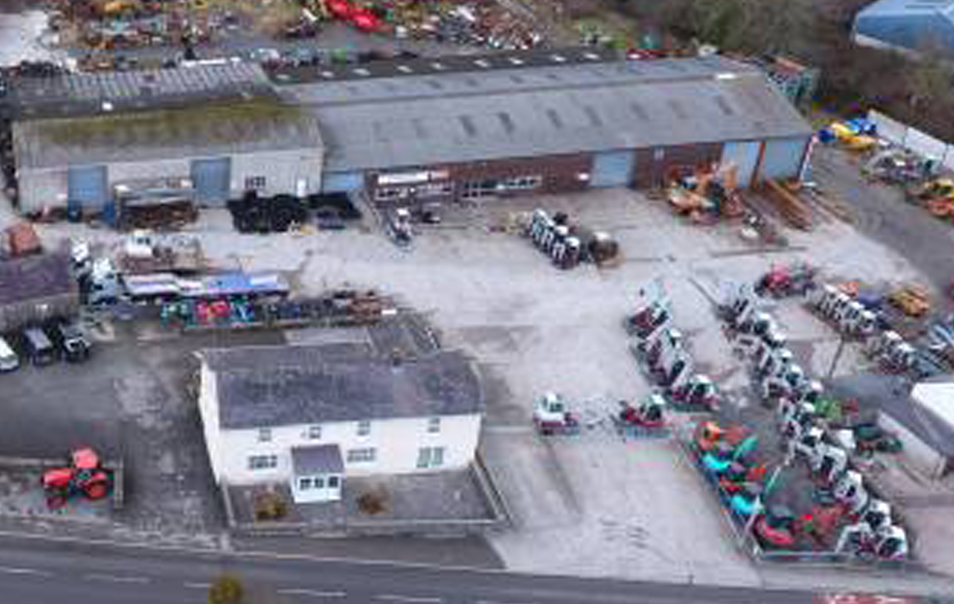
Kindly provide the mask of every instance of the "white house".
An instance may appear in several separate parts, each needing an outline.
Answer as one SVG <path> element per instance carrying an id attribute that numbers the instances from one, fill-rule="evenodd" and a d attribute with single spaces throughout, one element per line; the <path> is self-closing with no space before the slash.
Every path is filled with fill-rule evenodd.
<path id="1" fill-rule="evenodd" d="M 287 482 L 297 503 L 339 500 L 345 478 L 352 475 L 428 472 L 468 467 L 475 456 L 484 404 L 479 379 L 467 357 L 456 351 L 441 351 L 422 358 L 398 362 L 376 353 L 370 347 L 355 343 L 313 346 L 244 347 L 201 351 L 199 404 L 212 471 L 219 485 L 242 485 Z"/>

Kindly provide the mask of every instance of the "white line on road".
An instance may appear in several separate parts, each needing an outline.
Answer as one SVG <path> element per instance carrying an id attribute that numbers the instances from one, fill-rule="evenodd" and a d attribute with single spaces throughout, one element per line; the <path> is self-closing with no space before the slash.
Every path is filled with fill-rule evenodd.
<path id="1" fill-rule="evenodd" d="M 440 597 L 423 597 L 407 596 L 395 594 L 384 594 L 375 596 L 375 598 L 383 600 L 400 602 L 417 603 L 423 604 L 428 603 L 438 603 L 442 601 Z"/>
<path id="2" fill-rule="evenodd" d="M 119 576 L 100 574 L 89 574 L 84 576 L 84 579 L 92 581 L 101 581 L 117 583 L 137 583 L 142 584 L 151 582 L 148 577 L 130 576 Z"/>
<path id="3" fill-rule="evenodd" d="M 212 584 L 206 583 L 202 583 L 184 582 L 183 587 L 191 589 L 199 589 L 206 590 L 210 588 Z"/>
<path id="4" fill-rule="evenodd" d="M 0 567 L 0 573 L 28 575 L 45 576 L 52 576 L 51 572 L 28 568 L 6 567 Z"/>
<path id="5" fill-rule="evenodd" d="M 496 601 L 486 600 L 478 600 L 474 603 L 477 604 L 516 604 L 514 603 L 505 603 Z"/>
<path id="6" fill-rule="evenodd" d="M 289 589 L 280 589 L 276 592 L 283 595 L 300 595 L 321 598 L 339 598 L 347 596 L 346 592 L 340 591 L 321 591 L 297 588 L 293 588 Z"/>

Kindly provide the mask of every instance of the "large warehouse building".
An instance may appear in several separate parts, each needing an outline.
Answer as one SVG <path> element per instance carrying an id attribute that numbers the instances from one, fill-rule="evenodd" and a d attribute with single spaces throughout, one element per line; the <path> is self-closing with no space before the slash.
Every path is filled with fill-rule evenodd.
<path id="1" fill-rule="evenodd" d="M 266 193 L 363 192 L 379 204 L 445 201 L 534 192 L 578 191 L 591 187 L 657 187 L 679 172 L 719 162 L 735 164 L 743 187 L 767 178 L 796 177 L 801 173 L 810 149 L 812 129 L 758 69 L 719 57 L 622 62 L 610 53 L 585 48 L 438 58 L 313 68 L 307 79 L 270 85 L 259 67 L 241 64 L 125 74 L 68 76 L 58 85 L 60 95 L 89 94 L 96 115 L 63 116 L 39 109 L 40 115 L 21 115 L 14 130 L 22 210 L 67 204 L 100 205 L 156 179 L 177 179 L 192 190 L 198 203 L 212 206 L 252 188 Z M 227 105 L 203 97 L 223 89 L 239 95 Z M 157 84 L 164 81 L 171 90 L 165 95 Z"/>

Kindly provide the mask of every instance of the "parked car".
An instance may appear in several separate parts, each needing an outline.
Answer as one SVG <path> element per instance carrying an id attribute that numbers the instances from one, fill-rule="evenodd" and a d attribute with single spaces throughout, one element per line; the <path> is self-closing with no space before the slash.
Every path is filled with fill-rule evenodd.
<path id="1" fill-rule="evenodd" d="M 4 338 L 0 337 L 0 372 L 8 372 L 13 371 L 19 368 L 20 363 L 18 355 Z"/>
<path id="2" fill-rule="evenodd" d="M 321 207 L 316 210 L 315 215 L 316 224 L 319 230 L 341 230 L 345 229 L 345 224 L 341 216 L 340 211 L 335 208 L 329 207 Z"/>
<path id="3" fill-rule="evenodd" d="M 24 342 L 27 355 L 35 366 L 44 366 L 54 363 L 57 359 L 56 350 L 49 338 L 41 328 L 28 328 L 23 333 Z"/>
<path id="4" fill-rule="evenodd" d="M 57 324 L 53 329 L 54 333 L 54 338 L 64 359 L 70 363 L 83 362 L 89 358 L 91 351 L 91 344 L 77 324 L 73 322 L 62 322 Z"/>

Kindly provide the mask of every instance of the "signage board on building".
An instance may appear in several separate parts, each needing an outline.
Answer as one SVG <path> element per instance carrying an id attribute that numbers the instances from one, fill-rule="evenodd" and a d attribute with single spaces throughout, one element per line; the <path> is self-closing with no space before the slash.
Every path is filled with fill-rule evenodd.
<path id="1" fill-rule="evenodd" d="M 407 185 L 424 183 L 437 180 L 443 180 L 449 178 L 449 173 L 446 169 L 436 171 L 422 171 L 399 173 L 383 174 L 379 174 L 377 178 L 377 184 L 380 186 L 397 185 Z"/>

